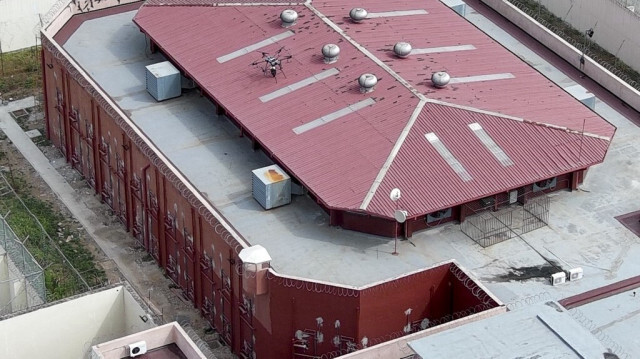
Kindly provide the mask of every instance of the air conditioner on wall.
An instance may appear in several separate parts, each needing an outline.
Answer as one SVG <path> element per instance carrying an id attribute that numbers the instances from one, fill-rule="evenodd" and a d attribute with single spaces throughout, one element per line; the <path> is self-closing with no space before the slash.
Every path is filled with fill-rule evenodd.
<path id="1" fill-rule="evenodd" d="M 570 269 L 568 272 L 568 279 L 571 281 L 582 279 L 583 275 L 583 269 L 580 267 L 575 267 L 577 268 Z"/>
<path id="2" fill-rule="evenodd" d="M 429 213 L 426 218 L 426 222 L 429 223 L 435 222 L 447 218 L 451 217 L 451 212 L 452 214 L 451 208 L 446 209 L 438 211 L 437 212 Z"/>
<path id="3" fill-rule="evenodd" d="M 128 353 L 131 358 L 136 357 L 144 354 L 147 353 L 147 346 L 145 341 L 141 341 L 139 342 L 133 343 L 129 345 L 128 346 Z"/>
<path id="4" fill-rule="evenodd" d="M 554 286 L 562 284 L 564 284 L 566 280 L 566 274 L 563 272 L 559 272 L 551 275 L 551 284 Z"/>
<path id="5" fill-rule="evenodd" d="M 557 178 L 555 177 L 553 178 L 552 178 L 536 182 L 533 185 L 533 192 L 536 192 L 548 189 L 552 189 L 556 187 L 557 183 Z"/>

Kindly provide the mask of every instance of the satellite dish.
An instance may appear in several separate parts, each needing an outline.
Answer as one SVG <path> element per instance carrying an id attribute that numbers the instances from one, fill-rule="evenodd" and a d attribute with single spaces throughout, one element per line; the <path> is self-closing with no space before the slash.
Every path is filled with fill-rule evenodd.
<path id="1" fill-rule="evenodd" d="M 427 329 L 429 325 L 429 319 L 426 318 L 424 319 L 420 322 L 420 328 L 424 330 L 425 329 Z"/>
<path id="2" fill-rule="evenodd" d="M 406 221 L 407 217 L 407 211 L 401 210 L 396 210 L 394 214 L 394 217 L 398 223 L 403 223 Z"/>
<path id="3" fill-rule="evenodd" d="M 400 189 L 396 188 L 395 188 L 391 190 L 390 195 L 390 199 L 395 202 L 399 200 L 401 196 L 401 192 Z"/>
<path id="4" fill-rule="evenodd" d="M 297 330 L 295 333 L 295 335 L 296 339 L 301 340 L 305 338 L 305 336 L 303 332 L 301 331 L 303 330 Z"/>

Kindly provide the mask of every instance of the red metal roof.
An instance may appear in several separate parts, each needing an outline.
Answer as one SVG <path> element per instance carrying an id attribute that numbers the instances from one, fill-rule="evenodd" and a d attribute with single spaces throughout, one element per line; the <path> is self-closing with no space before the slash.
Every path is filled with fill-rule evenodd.
<path id="1" fill-rule="evenodd" d="M 174 62 L 187 73 L 278 160 L 282 166 L 298 179 L 325 204 L 332 208 L 365 211 L 390 218 L 396 205 L 387 197 L 391 188 L 398 187 L 403 191 L 402 206 L 412 215 L 420 215 L 599 163 L 603 160 L 615 128 L 438 1 L 379 0 L 365 2 L 369 13 L 424 9 L 428 14 L 368 19 L 358 25 L 347 19 L 349 10 L 361 3 L 348 0 L 314 1 L 310 6 L 196 6 L 211 1 L 185 0 L 149 0 L 140 10 L 134 20 Z M 291 30 L 292 35 L 259 49 L 272 54 L 282 47 L 294 58 L 284 63 L 284 76 L 268 77 L 249 64 L 262 58 L 256 50 L 221 63 L 217 58 Z M 499 73 L 512 73 L 514 78 L 491 81 L 451 84 L 446 89 L 435 89 L 429 81 L 431 72 L 446 69 L 454 78 Z M 406 60 L 395 57 L 391 50 L 396 41 L 409 41 L 415 49 L 471 44 L 475 50 L 409 56 Z M 433 131 L 473 178 L 463 182 L 424 136 Z M 504 168 L 467 126 L 478 122 L 515 164 Z M 376 103 L 297 135 L 293 129 L 369 98 Z M 340 72 L 264 103 L 260 97 L 333 68 Z M 374 92 L 361 94 L 356 80 L 363 73 L 374 73 L 380 80 Z M 339 44 L 341 51 L 338 63 L 324 64 L 320 50 L 327 43 Z M 289 28 L 281 27 L 279 15 L 287 7 L 300 14 L 297 23 Z M 412 117 L 423 97 L 454 104 L 459 107 L 427 102 L 417 116 Z M 325 14 L 333 24 L 326 23 L 318 14 Z M 360 45 L 366 48 L 376 59 L 369 57 Z M 400 76 L 387 72 L 385 65 Z"/>

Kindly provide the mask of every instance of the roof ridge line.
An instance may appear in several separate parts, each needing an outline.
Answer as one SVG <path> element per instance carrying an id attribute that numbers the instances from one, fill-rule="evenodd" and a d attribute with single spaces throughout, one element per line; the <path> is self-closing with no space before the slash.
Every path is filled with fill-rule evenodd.
<path id="1" fill-rule="evenodd" d="M 526 120 L 522 118 L 514 116 L 508 115 L 498 112 L 487 110 L 485 110 L 469 106 L 456 104 L 444 101 L 433 99 L 427 98 L 426 102 L 445 106 L 465 110 L 472 112 L 480 113 L 512 120 L 520 122 L 526 122 Z"/>
<path id="2" fill-rule="evenodd" d="M 373 198 L 376 193 L 378 188 L 382 182 L 405 140 L 412 128 L 419 115 L 428 101 L 420 100 L 413 112 L 408 122 L 403 129 L 398 139 L 394 145 L 390 153 L 371 186 L 360 207 L 360 209 L 365 210 Z"/>
<path id="3" fill-rule="evenodd" d="M 454 108 L 456 108 L 478 113 L 484 114 L 520 122 L 527 124 L 538 126 L 546 127 L 550 129 L 558 130 L 570 133 L 583 135 L 608 141 L 611 141 L 611 137 L 604 136 L 582 131 L 571 129 L 566 127 L 543 122 L 528 120 L 522 118 L 488 110 L 484 110 L 473 107 L 455 104 L 443 101 L 427 98 L 426 102 Z"/>
<path id="4" fill-rule="evenodd" d="M 422 101 L 427 100 L 426 96 L 419 91 L 409 83 L 409 82 L 394 71 L 387 65 L 379 59 L 365 47 L 360 44 L 351 37 L 342 29 L 325 15 L 317 9 L 311 4 L 311 0 L 308 0 L 303 4 L 309 9 L 325 23 L 366 56 L 373 61 L 386 72 L 399 82 L 406 88 Z"/>

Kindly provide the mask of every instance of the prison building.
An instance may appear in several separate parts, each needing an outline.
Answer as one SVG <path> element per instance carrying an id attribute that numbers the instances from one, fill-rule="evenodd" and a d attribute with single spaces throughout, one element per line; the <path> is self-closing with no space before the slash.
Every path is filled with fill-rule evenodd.
<path id="1" fill-rule="evenodd" d="M 385 250 L 399 236 L 421 238 L 424 229 L 516 203 L 525 204 L 539 193 L 577 188 L 589 167 L 602 161 L 616 128 L 498 44 L 440 1 L 390 1 L 361 3 L 344 0 L 293 3 L 197 0 L 100 1 L 75 1 L 55 8 L 43 18 L 42 53 L 48 137 L 133 235 L 240 357 L 317 357 L 349 352 L 459 318 L 503 310 L 502 304 L 454 261 L 437 262 L 418 252 L 410 262 Z"/>

